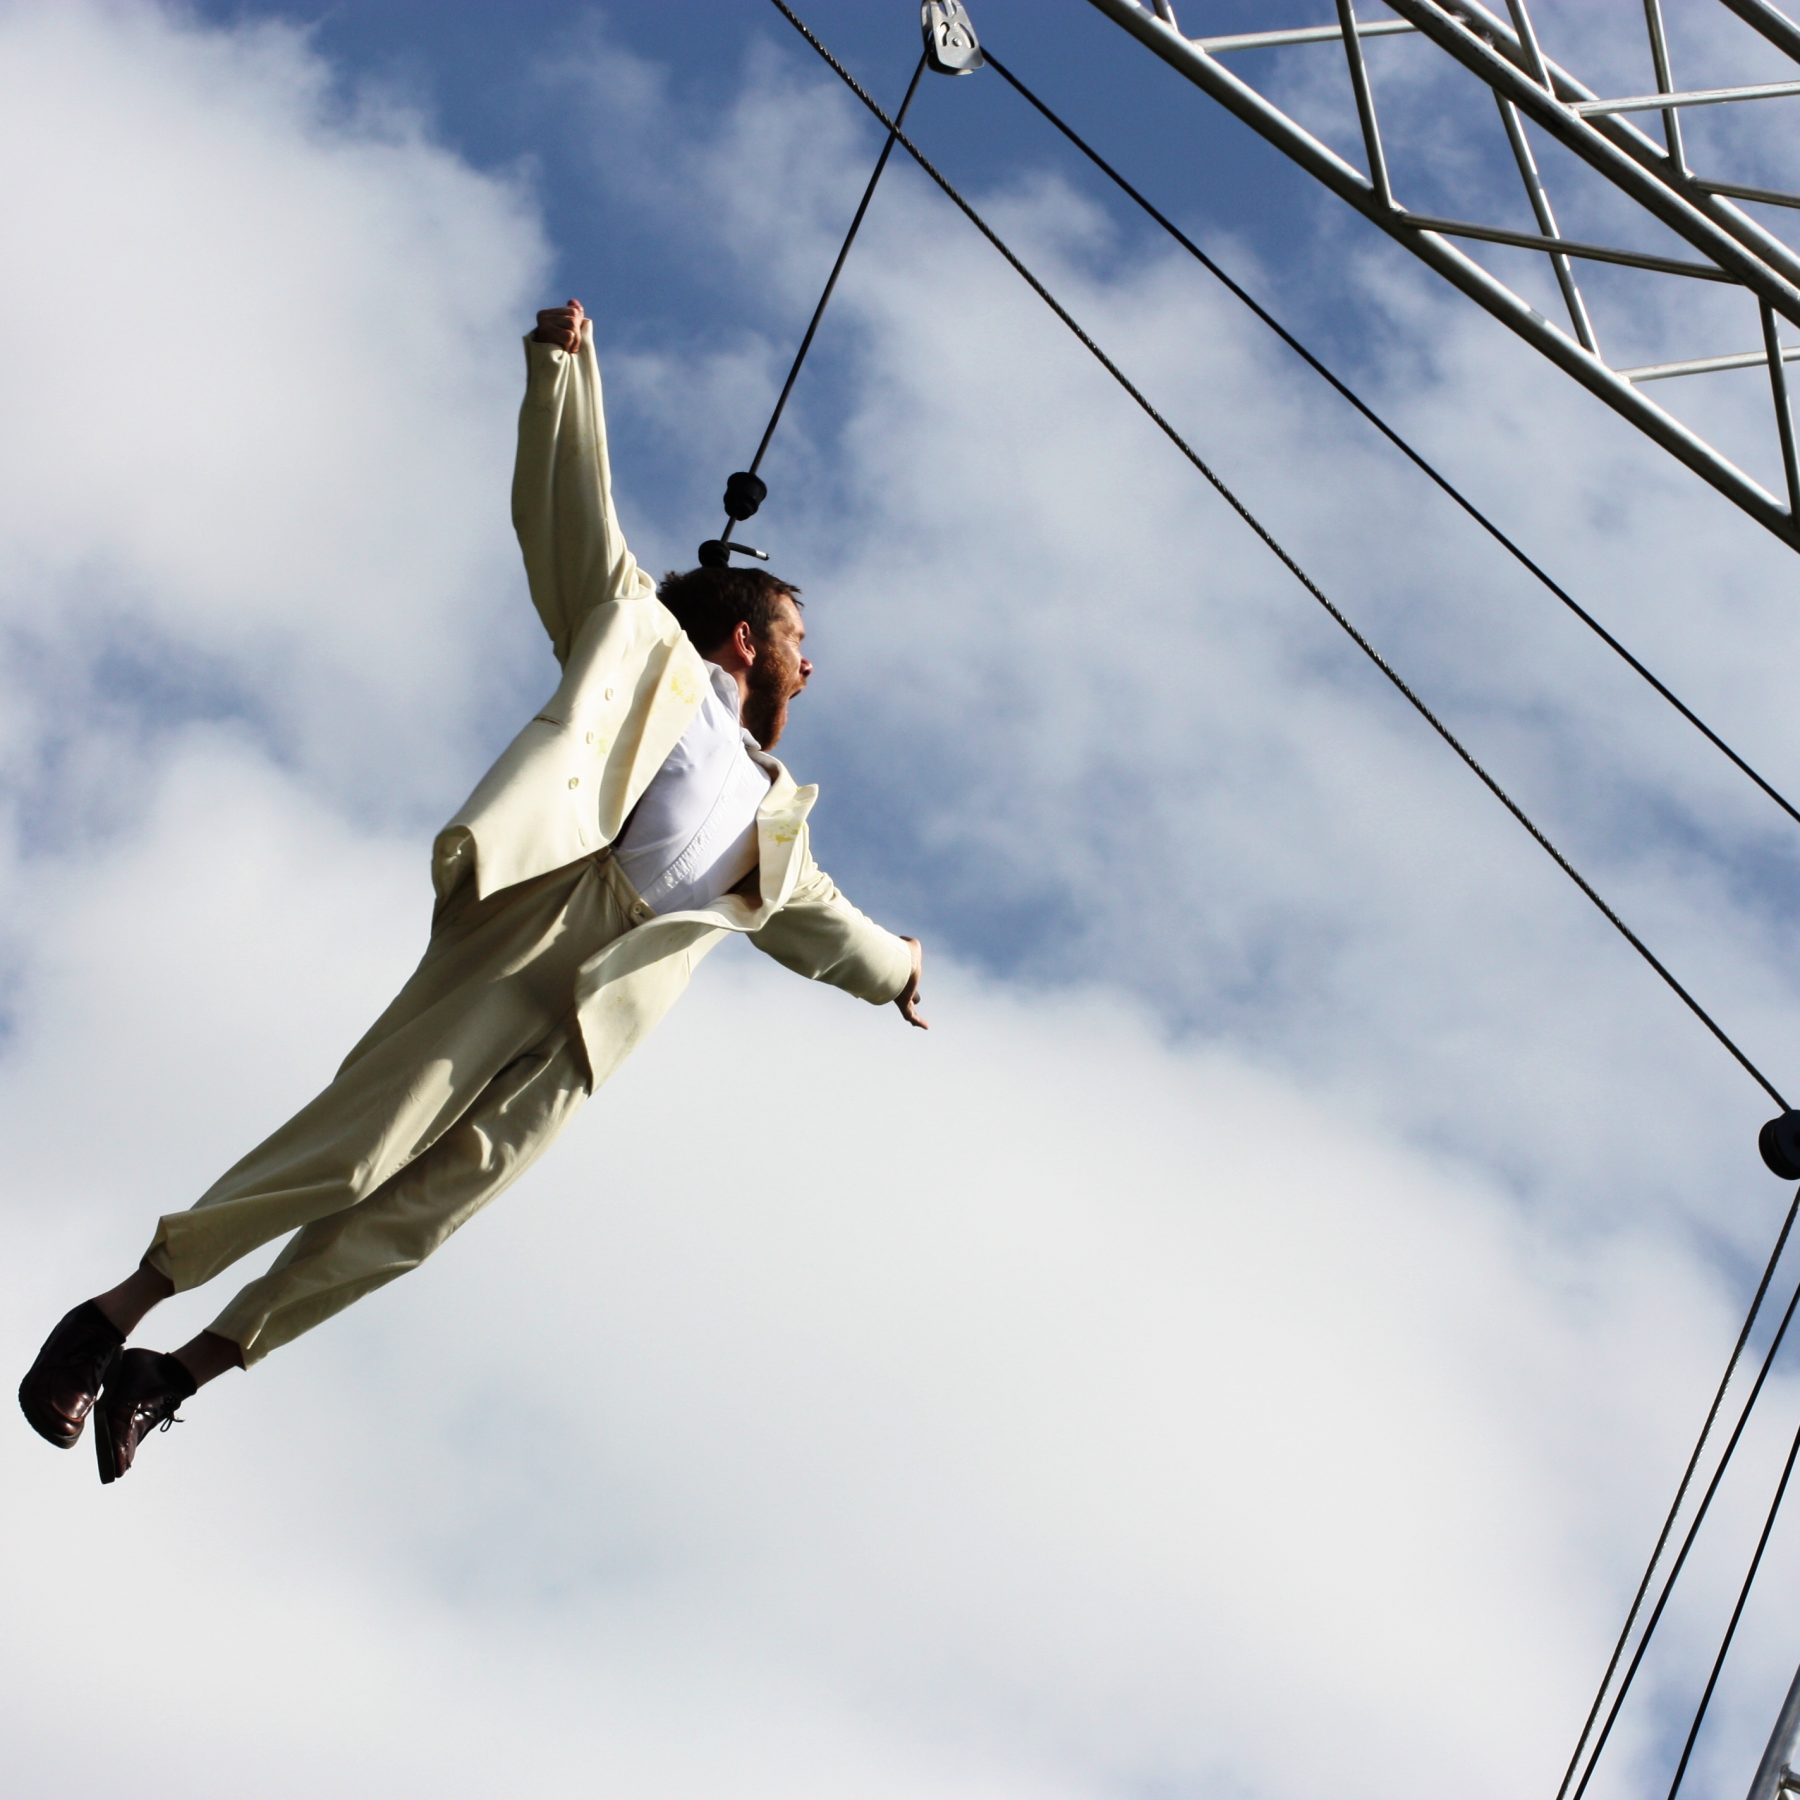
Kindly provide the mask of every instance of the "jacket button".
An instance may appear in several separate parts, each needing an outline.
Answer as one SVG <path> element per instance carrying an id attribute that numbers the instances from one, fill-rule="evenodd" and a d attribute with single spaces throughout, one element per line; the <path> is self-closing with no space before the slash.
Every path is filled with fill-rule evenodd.
<path id="1" fill-rule="evenodd" d="M 571 776 L 568 781 L 568 785 L 570 789 L 575 789 L 579 787 L 580 779 L 578 776 Z"/>
<path id="2" fill-rule="evenodd" d="M 585 734 L 585 741 L 591 748 L 596 742 L 596 734 L 591 731 Z"/>
<path id="3" fill-rule="evenodd" d="M 610 686 L 604 689 L 603 698 L 607 701 L 611 701 L 614 697 L 615 689 Z"/>

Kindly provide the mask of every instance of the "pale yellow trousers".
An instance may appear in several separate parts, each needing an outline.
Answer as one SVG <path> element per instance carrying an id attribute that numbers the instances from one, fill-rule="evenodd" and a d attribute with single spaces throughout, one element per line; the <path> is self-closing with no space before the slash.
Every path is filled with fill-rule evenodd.
<path id="1" fill-rule="evenodd" d="M 239 1345 L 246 1366 L 419 1263 L 540 1156 L 589 1093 L 589 1065 L 574 1012 L 575 981 L 582 964 L 628 928 L 635 894 L 607 854 L 475 900 L 471 882 L 439 906 L 426 954 L 413 975 L 320 1094 L 228 1172 L 189 1210 L 163 1216 L 144 1260 L 186 1291 L 280 1235 L 294 1233 L 266 1274 L 246 1285 L 209 1328 Z"/>

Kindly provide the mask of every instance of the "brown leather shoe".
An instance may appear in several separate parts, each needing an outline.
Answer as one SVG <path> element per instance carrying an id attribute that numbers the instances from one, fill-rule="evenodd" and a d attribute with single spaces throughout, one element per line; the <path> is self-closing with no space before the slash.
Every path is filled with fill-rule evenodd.
<path id="1" fill-rule="evenodd" d="M 123 1335 L 90 1299 L 66 1314 L 49 1335 L 19 1387 L 19 1402 L 27 1420 L 38 1434 L 59 1448 L 72 1448 L 81 1434 L 87 1417 L 124 1341 Z"/>
<path id="2" fill-rule="evenodd" d="M 99 1476 L 103 1484 L 112 1482 L 130 1470 L 138 1446 L 152 1430 L 174 1425 L 178 1406 L 197 1391 L 195 1382 L 181 1362 L 171 1355 L 139 1349 L 122 1350 L 94 1408 Z"/>

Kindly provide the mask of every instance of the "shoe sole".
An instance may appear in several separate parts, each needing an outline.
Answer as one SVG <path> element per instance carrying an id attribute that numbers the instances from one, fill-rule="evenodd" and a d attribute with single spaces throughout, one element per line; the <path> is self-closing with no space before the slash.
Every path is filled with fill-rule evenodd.
<path id="1" fill-rule="evenodd" d="M 98 1464 L 99 1478 L 102 1484 L 111 1484 L 123 1472 L 119 1467 L 114 1435 L 103 1406 L 97 1405 L 94 1409 L 95 1445 Z"/>

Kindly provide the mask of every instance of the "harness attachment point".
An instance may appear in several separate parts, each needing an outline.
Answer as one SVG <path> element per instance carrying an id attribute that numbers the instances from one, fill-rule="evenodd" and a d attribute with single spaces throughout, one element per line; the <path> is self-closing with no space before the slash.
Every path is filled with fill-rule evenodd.
<path id="1" fill-rule="evenodd" d="M 738 471 L 728 476 L 722 504 L 728 517 L 739 522 L 746 520 L 755 514 L 768 493 L 767 485 L 752 471 Z"/>
<path id="2" fill-rule="evenodd" d="M 969 15 L 961 0 L 924 0 L 921 9 L 921 23 L 927 60 L 934 72 L 955 75 L 971 73 L 983 66 L 985 60 Z"/>
<path id="3" fill-rule="evenodd" d="M 702 567 L 715 568 L 725 568 L 730 566 L 729 559 L 733 552 L 767 562 L 769 557 L 767 552 L 746 544 L 715 539 L 706 541 L 699 546 L 696 558 Z"/>
<path id="4" fill-rule="evenodd" d="M 1800 1111 L 1790 1110 L 1764 1124 L 1759 1134 L 1758 1145 L 1762 1159 L 1771 1172 L 1783 1180 L 1792 1181 L 1800 1180 Z"/>

